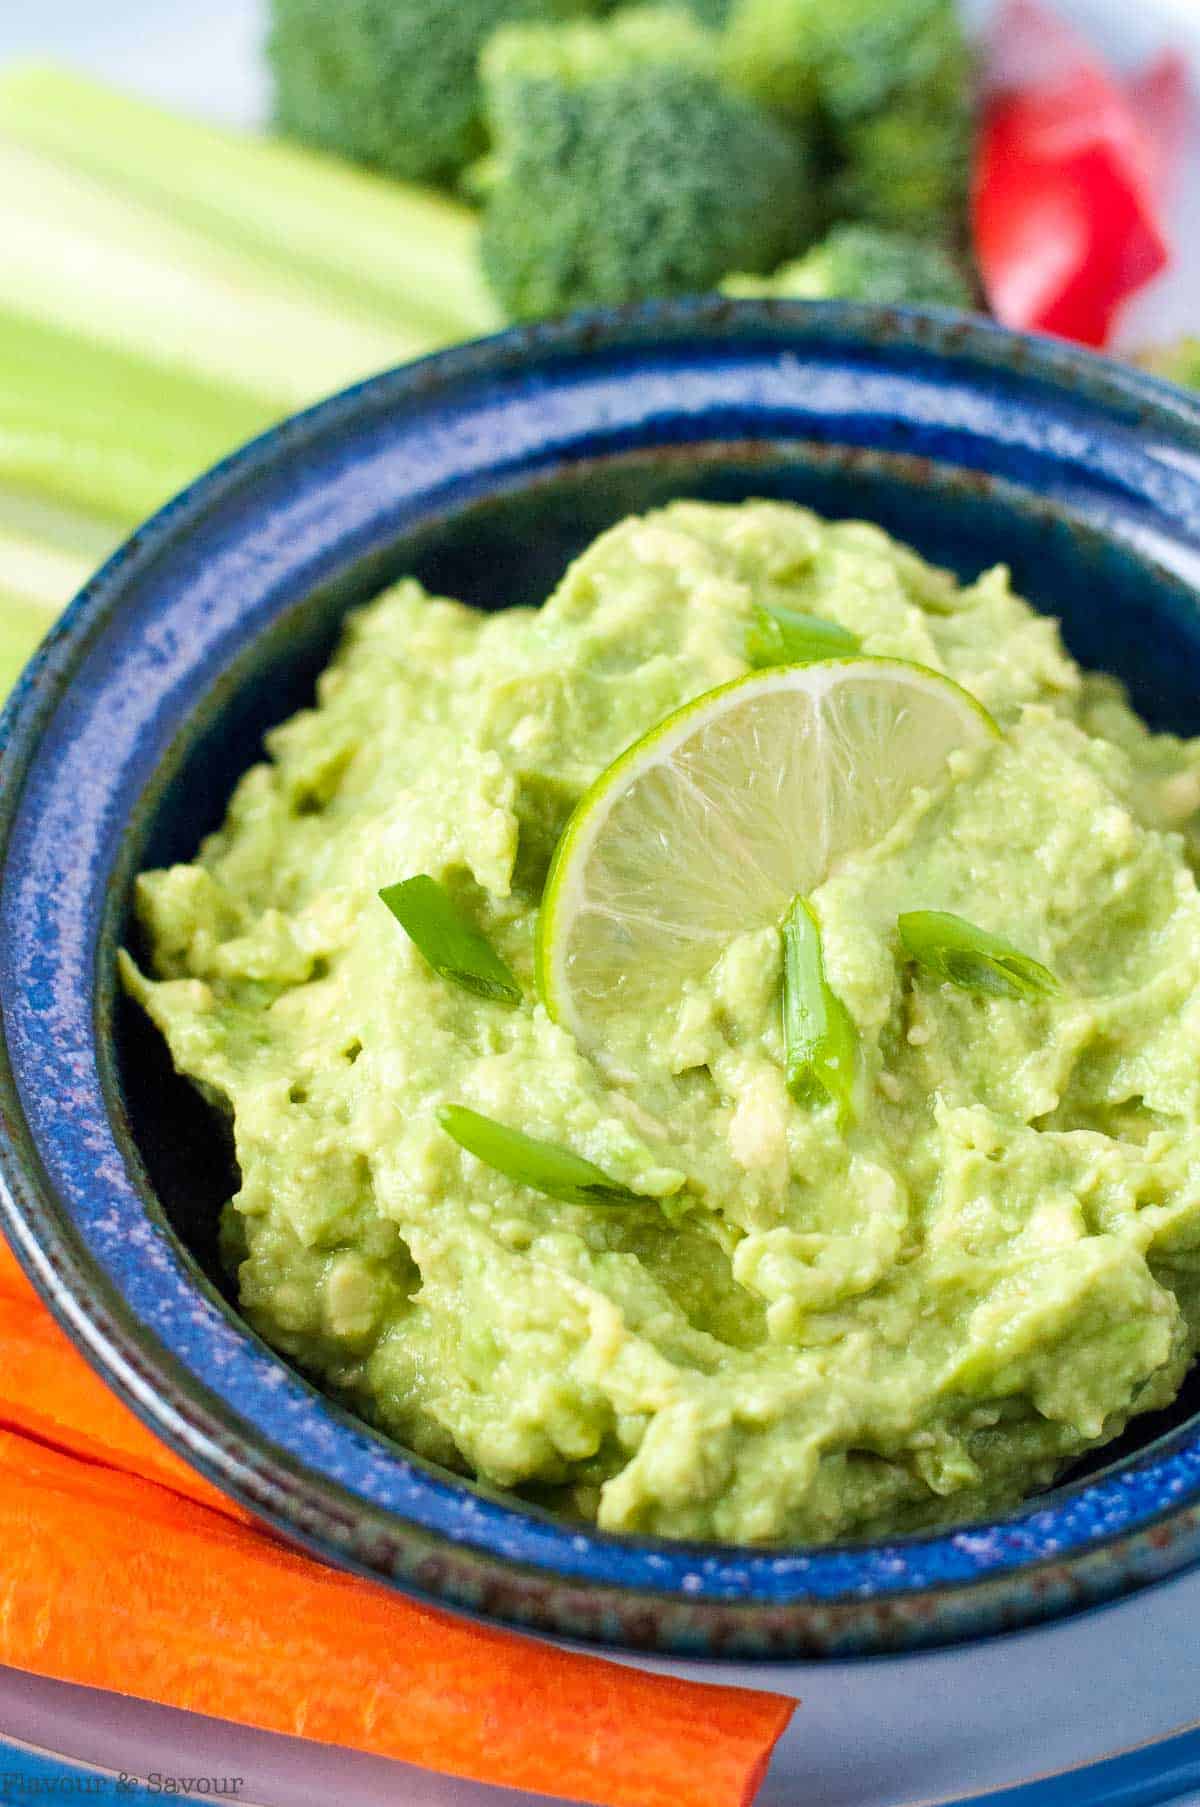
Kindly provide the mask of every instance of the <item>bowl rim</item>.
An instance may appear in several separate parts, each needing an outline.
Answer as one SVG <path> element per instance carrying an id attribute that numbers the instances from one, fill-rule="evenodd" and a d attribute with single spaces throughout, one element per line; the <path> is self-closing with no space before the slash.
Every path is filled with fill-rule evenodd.
<path id="1" fill-rule="evenodd" d="M 0 1219 L 26 1271 L 76 1345 L 143 1420 L 215 1483 L 320 1555 L 414 1592 L 494 1616 L 627 1646 L 647 1643 L 692 1654 L 711 1645 L 751 1655 L 795 1652 L 794 1613 L 954 1597 L 956 1609 L 928 1635 L 940 1640 L 1042 1615 L 1079 1599 L 1079 1576 L 1064 1582 L 1064 1565 L 1090 1563 L 1089 1601 L 1172 1570 L 1200 1557 L 1200 1417 L 1102 1473 L 982 1524 L 876 1542 L 785 1548 L 679 1542 L 580 1527 L 434 1472 L 323 1399 L 228 1312 L 242 1359 L 253 1344 L 307 1397 L 307 1410 L 340 1453 L 366 1439 L 405 1483 L 385 1504 L 277 1443 L 269 1426 L 238 1415 L 137 1313 L 71 1218 L 46 1169 L 16 1075 L 29 1076 L 28 1055 L 13 1054 L 7 1009 L 0 1044 Z M 553 382 L 552 365 L 564 355 L 602 360 L 695 342 L 718 357 L 722 347 L 801 345 L 935 358 L 962 371 L 996 372 L 1114 410 L 1143 430 L 1172 435 L 1200 460 L 1200 402 L 1147 375 L 1056 342 L 1019 337 L 985 321 L 944 312 L 709 298 L 590 314 L 502 333 L 370 378 L 271 428 L 197 479 L 124 543 L 81 591 L 27 667 L 0 717 L 0 868 L 4 873 L 31 766 L 95 639 L 114 618 L 131 577 L 197 532 L 204 513 L 234 488 L 300 449 L 352 434 L 363 409 L 405 404 L 420 410 L 453 387 L 479 384 Z M 1110 1573 L 1112 1550 L 1136 1535 L 1146 1560 L 1137 1575 Z M 1005 1599 L 1007 1582 L 1045 1572 L 1038 1604 Z M 200 1298 L 216 1296 L 177 1247 L 175 1265 Z M 660 1608 L 649 1624 L 635 1615 L 650 1601 Z M 12 971 L 0 963 L 0 987 L 9 988 Z"/>

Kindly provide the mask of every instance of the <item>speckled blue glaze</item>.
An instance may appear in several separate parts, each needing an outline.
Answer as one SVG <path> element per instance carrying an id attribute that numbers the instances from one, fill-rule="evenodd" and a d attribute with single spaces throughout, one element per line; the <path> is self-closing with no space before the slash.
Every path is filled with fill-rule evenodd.
<path id="1" fill-rule="evenodd" d="M 1143 710 L 1165 725 L 1200 731 L 1200 405 L 1159 383 L 1069 349 L 1015 338 L 978 321 L 850 308 L 707 301 L 516 332 L 382 376 L 285 424 L 211 472 L 141 530 L 83 592 L 19 684 L 0 725 L 0 991 L 3 1001 L 0 1166 L 5 1227 L 32 1276 L 81 1348 L 149 1423 L 214 1480 L 311 1548 L 408 1589 L 518 1623 L 629 1646 L 751 1656 L 879 1651 L 985 1633 L 1108 1597 L 1175 1571 L 1200 1557 L 1200 1432 L 1189 1418 L 1115 1464 L 999 1522 L 879 1545 L 761 1551 L 677 1545 L 581 1530 L 419 1464 L 324 1400 L 240 1323 L 173 1233 L 147 1171 L 149 1109 L 115 1031 L 113 965 L 133 874 L 144 860 L 190 854 L 268 725 L 302 702 L 347 605 L 410 567 L 486 606 L 531 599 L 606 519 L 677 493 L 790 495 L 833 513 L 869 516 L 966 573 L 1008 554 L 1024 592 L 1062 617 L 1077 656 L 1126 675 Z"/>

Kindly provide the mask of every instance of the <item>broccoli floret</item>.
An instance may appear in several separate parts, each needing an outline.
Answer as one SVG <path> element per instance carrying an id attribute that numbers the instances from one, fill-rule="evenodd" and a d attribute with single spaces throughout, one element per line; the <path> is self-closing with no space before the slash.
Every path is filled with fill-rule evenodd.
<path id="1" fill-rule="evenodd" d="M 730 0 L 725 56 L 740 84 L 775 109 L 806 111 L 816 100 L 832 122 L 842 125 L 872 116 L 896 100 L 965 89 L 970 83 L 971 59 L 955 0 L 836 0 Z"/>
<path id="2" fill-rule="evenodd" d="M 786 264 L 771 277 L 732 276 L 722 285 L 726 292 L 734 296 L 794 298 L 818 300 L 840 298 L 891 305 L 939 305 L 970 310 L 975 304 L 971 283 L 941 243 L 869 226 L 847 224 L 836 227 L 801 258 Z"/>
<path id="3" fill-rule="evenodd" d="M 730 0 L 725 23 L 723 57 L 726 72 L 735 85 L 765 106 L 806 129 L 812 125 L 818 109 L 819 81 L 819 38 L 822 34 L 822 7 L 814 0 Z"/>
<path id="4" fill-rule="evenodd" d="M 1165 345 L 1153 348 L 1139 355 L 1138 362 L 1153 374 L 1185 387 L 1200 388 L 1200 337 L 1189 335 Z"/>
<path id="5" fill-rule="evenodd" d="M 679 10 L 631 9 L 601 23 L 503 29 L 490 43 L 481 60 L 486 112 L 495 148 L 486 170 L 482 254 L 485 271 L 500 302 L 514 318 L 537 318 L 574 307 L 709 291 L 730 268 L 768 269 L 807 237 L 810 197 L 803 148 L 794 136 L 750 99 L 725 87 L 717 40 Z"/>
<path id="6" fill-rule="evenodd" d="M 724 27 L 730 15 L 733 0 L 683 0 L 691 14 L 704 26 L 715 29 L 720 29 Z"/>
<path id="7" fill-rule="evenodd" d="M 303 141 L 408 179 L 448 180 L 483 151 L 477 71 L 479 52 L 494 29 L 510 21 L 556 20 L 595 10 L 599 0 L 271 0 L 267 55 L 274 83 L 274 119 L 280 130 Z"/>
<path id="8" fill-rule="evenodd" d="M 920 100 L 911 104 L 897 105 L 847 128 L 841 138 L 839 164 L 828 191 L 834 214 L 916 234 L 938 233 L 948 244 L 960 245 L 966 241 L 971 154 L 971 119 L 964 107 L 933 109 Z"/>
<path id="9" fill-rule="evenodd" d="M 964 233 L 973 107 L 973 64 L 955 0 L 785 0 L 733 0 L 726 38 L 726 65 L 732 79 L 766 106 L 822 135 L 832 169 L 828 196 L 832 213 L 958 241 Z"/>

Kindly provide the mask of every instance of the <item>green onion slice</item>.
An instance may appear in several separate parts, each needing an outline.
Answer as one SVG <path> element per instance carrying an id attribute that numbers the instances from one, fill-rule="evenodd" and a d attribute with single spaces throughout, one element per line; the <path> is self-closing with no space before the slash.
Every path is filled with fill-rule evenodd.
<path id="1" fill-rule="evenodd" d="M 1050 970 L 1003 939 L 954 914 L 936 911 L 913 911 L 899 915 L 898 926 L 902 947 L 911 959 L 938 978 L 983 995 L 1013 999 L 1029 999 L 1058 992 L 1059 982 Z"/>
<path id="2" fill-rule="evenodd" d="M 797 896 L 784 919 L 783 1021 L 787 1080 L 790 1093 L 802 1102 L 824 1095 L 835 1103 L 843 1127 L 851 1118 L 858 1057 L 858 1032 L 849 1011 L 826 982 L 818 921 L 806 899 Z"/>
<path id="3" fill-rule="evenodd" d="M 461 1105 L 446 1104 L 437 1111 L 440 1124 L 455 1141 L 478 1159 L 515 1182 L 567 1203 L 589 1205 L 621 1205 L 641 1202 L 641 1195 L 616 1182 L 588 1160 L 559 1145 L 531 1137 Z"/>
<path id="4" fill-rule="evenodd" d="M 509 968 L 484 935 L 463 917 L 443 887 L 429 875 L 418 875 L 380 890 L 379 895 L 431 967 L 442 977 L 482 997 L 514 1005 L 522 1002 L 522 989 Z"/>
<path id="5" fill-rule="evenodd" d="M 844 657 L 857 653 L 861 647 L 860 637 L 837 623 L 777 605 L 756 604 L 747 642 L 747 658 L 757 668 L 814 662 L 824 659 Z"/>

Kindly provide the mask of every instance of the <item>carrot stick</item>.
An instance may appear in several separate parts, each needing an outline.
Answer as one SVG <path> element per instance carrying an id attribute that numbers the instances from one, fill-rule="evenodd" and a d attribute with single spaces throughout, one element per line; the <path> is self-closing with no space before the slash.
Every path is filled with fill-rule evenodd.
<path id="1" fill-rule="evenodd" d="M 0 1662 L 66 1680 L 403 1760 L 464 1777 L 572 1797 L 604 1807 L 748 1807 L 794 1706 L 790 1699 L 656 1676 L 497 1631 L 423 1606 L 311 1561 L 227 1517 L 156 1485 L 0 1431 Z"/>
<path id="2" fill-rule="evenodd" d="M 189 1497 L 244 1520 L 250 1516 L 234 1499 L 220 1492 L 141 1423 L 87 1364 L 41 1304 L 18 1268 L 13 1276 L 0 1268 L 0 1428 L 16 1431 L 87 1459 L 147 1477 Z"/>
<path id="3" fill-rule="evenodd" d="M 513 1686 L 524 1689 L 519 1660 L 531 1652 L 557 1666 L 560 1655 L 506 1634 L 484 1631 L 397 1597 L 382 1595 L 367 1584 L 351 1581 L 279 1546 L 269 1534 L 249 1528 L 241 1507 L 209 1485 L 154 1436 L 103 1384 L 46 1313 L 6 1245 L 0 1244 L 0 1471 L 5 1474 L 6 1506 L 20 1508 L 10 1476 L 15 1464 L 43 1480 L 56 1469 L 59 1492 L 74 1495 L 77 1529 L 83 1511 L 89 1545 L 97 1518 L 94 1500 L 109 1498 L 109 1484 L 130 1486 L 135 1495 L 119 1508 L 137 1528 L 134 1541 L 143 1541 L 147 1524 L 188 1509 L 183 1498 L 172 1499 L 166 1489 L 243 1523 L 261 1568 L 282 1559 L 296 1584 L 364 1588 L 372 1602 L 384 1601 L 397 1622 L 388 1635 L 393 1652 L 398 1633 L 412 1649 L 410 1617 L 416 1620 L 426 1645 L 449 1633 L 455 1641 L 454 1660 L 462 1660 L 462 1637 L 491 1640 L 501 1647 L 487 1658 L 488 1666 L 514 1675 Z M 303 1722 L 260 1713 L 247 1695 L 243 1711 L 219 1704 L 205 1683 L 203 1697 L 189 1701 L 151 1684 L 153 1666 L 138 1681 L 138 1664 L 127 1664 L 127 1679 L 90 1673 L 86 1667 L 66 1678 L 137 1693 L 283 1730 L 300 1731 Z M 749 1800 L 767 1764 L 771 1747 L 791 1713 L 791 1702 L 704 1688 L 703 1701 L 716 1691 L 755 1705 L 744 1729 L 758 1728 L 758 1773 L 738 1744 L 730 1760 L 743 1763 L 742 1793 L 704 1794 L 712 1802 Z M 674 1801 L 683 1807 L 701 1794 L 681 1792 L 687 1784 L 674 1775 L 661 1793 L 614 1793 L 591 1797 L 608 1802 Z M 305 1734 L 422 1761 L 421 1753 L 346 1733 L 321 1733 L 304 1717 Z M 442 1758 L 423 1744 L 426 1764 L 492 1780 L 516 1779 L 517 1771 L 498 1773 L 493 1766 L 474 1768 Z M 599 1668 L 603 1679 L 640 1680 L 642 1688 L 659 1686 L 653 1679 L 588 1658 L 562 1658 L 565 1663 Z M 66 1673 L 2 1643 L 0 1657 L 15 1664 L 62 1676 Z M 544 1759 L 548 1778 L 540 1785 L 560 1790 L 571 1781 L 557 1755 Z M 561 1729 L 563 1739 L 575 1742 L 591 1735 L 572 1713 Z M 435 1652 L 415 1659 L 419 1669 L 428 1661 L 432 1675 L 440 1674 L 444 1665 Z M 209 1533 L 215 1520 L 202 1512 L 193 1525 L 193 1535 Z M 463 1691 L 450 1684 L 454 1719 L 461 1717 Z M 53 1447 L 34 1448 L 4 1430 L 23 1433 Z M 9 1601 L 4 1560 L 0 1555 L 0 1600 Z M 0 1506 L 0 1551 L 6 1542 L 4 1511 Z M 71 1461 L 71 1451 L 88 1463 L 108 1465 L 92 1469 Z M 687 1749 L 677 1753 L 681 1769 L 692 1763 Z M 112 1606 L 101 1598 L 94 1603 L 98 1617 Z M 226 1681 L 235 1699 L 243 1684 Z M 619 1688 L 615 1717 L 624 1719 Z M 702 1773 L 711 1780 L 711 1766 L 706 1760 Z M 549 1690 L 556 1685 L 549 1675 L 543 1684 Z M 167 1532 L 175 1542 L 174 1521 Z"/>
<path id="4" fill-rule="evenodd" d="M 6 1240 L 0 1234 L 0 1289 L 37 1298 L 32 1287 Z"/>

